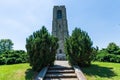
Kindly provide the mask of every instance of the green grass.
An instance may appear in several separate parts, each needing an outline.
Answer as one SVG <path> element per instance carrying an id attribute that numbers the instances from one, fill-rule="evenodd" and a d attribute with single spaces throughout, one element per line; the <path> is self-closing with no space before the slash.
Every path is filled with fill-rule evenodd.
<path id="1" fill-rule="evenodd" d="M 21 64 L 7 65 L 1 65 L 0 68 L 0 80 L 32 80 L 33 76 L 33 70 L 32 72 L 31 68 L 28 63 L 23 63 L 25 64 Z"/>
<path id="2" fill-rule="evenodd" d="M 88 80 L 120 80 L 120 63 L 116 63 L 100 62 L 94 62 L 91 64 L 93 65 L 87 68 L 81 68 L 81 69 L 85 75 L 87 79 Z M 25 63 L 23 64 L 6 65 L 1 65 L 0 68 L 0 80 L 32 80 L 32 79 L 34 76 L 34 74 L 32 70 L 31 69 L 31 68 L 28 63 Z"/>
<path id="3" fill-rule="evenodd" d="M 120 80 L 120 63 L 115 63 L 101 62 L 92 62 L 92 65 L 91 66 L 87 68 L 88 67 L 84 68 L 81 68 L 81 69 L 86 77 L 87 79 L 88 80 Z"/>

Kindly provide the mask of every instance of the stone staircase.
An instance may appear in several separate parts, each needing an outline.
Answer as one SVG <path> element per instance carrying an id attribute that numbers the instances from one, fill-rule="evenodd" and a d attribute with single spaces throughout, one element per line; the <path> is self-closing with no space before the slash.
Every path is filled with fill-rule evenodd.
<path id="1" fill-rule="evenodd" d="M 44 80 L 78 80 L 78 79 L 73 68 L 71 67 L 62 66 L 58 65 L 54 65 L 53 67 L 49 67 L 46 74 L 44 78 Z"/>
<path id="2" fill-rule="evenodd" d="M 56 60 L 54 64 L 54 66 L 49 67 L 51 66 L 44 67 L 36 77 L 34 80 L 88 80 L 86 78 L 80 69 L 79 66 L 74 65 L 71 67 L 68 63 L 68 61 L 60 61 Z"/>

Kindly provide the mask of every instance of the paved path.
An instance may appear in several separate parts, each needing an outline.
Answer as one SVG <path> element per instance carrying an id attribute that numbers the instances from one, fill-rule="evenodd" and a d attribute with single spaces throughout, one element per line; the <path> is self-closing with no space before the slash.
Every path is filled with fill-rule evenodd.
<path id="1" fill-rule="evenodd" d="M 62 61 L 56 60 L 54 65 L 59 65 L 65 67 L 71 67 L 68 63 L 68 61 Z"/>

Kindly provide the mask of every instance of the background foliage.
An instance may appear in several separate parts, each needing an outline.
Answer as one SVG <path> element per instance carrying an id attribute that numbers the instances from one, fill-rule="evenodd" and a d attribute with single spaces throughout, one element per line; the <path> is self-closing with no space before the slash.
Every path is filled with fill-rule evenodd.
<path id="1" fill-rule="evenodd" d="M 0 55 L 0 65 L 6 64 L 10 64 L 23 63 L 28 62 L 28 60 L 27 53 L 25 51 L 21 50 L 13 50 L 9 51 L 6 51 Z"/>
<path id="2" fill-rule="evenodd" d="M 13 42 L 9 39 L 1 39 L 0 42 L 0 54 L 6 51 L 12 50 L 13 46 Z"/>
<path id="3" fill-rule="evenodd" d="M 120 63 L 120 49 L 118 45 L 117 45 L 113 42 L 112 42 L 108 44 L 107 48 L 105 48 L 101 50 L 99 50 L 96 56 L 96 60 L 98 61 L 109 62 L 113 62 Z"/>

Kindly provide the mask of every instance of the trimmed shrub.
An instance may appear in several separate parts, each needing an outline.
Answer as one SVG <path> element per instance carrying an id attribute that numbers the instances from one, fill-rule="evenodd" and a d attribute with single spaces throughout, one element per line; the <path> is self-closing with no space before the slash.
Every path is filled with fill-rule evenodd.
<path id="1" fill-rule="evenodd" d="M 39 71 L 44 67 L 48 65 L 52 65 L 54 63 L 55 57 L 56 52 L 57 52 L 58 45 L 57 41 L 58 43 L 58 39 L 50 35 L 45 27 L 43 25 L 42 29 L 35 32 L 33 32 L 33 34 L 29 36 L 26 40 L 26 46 L 27 52 L 29 56 L 29 60 L 30 64 L 31 65 L 33 70 L 35 71 Z"/>
<path id="2" fill-rule="evenodd" d="M 93 52 L 92 44 L 93 44 L 90 38 L 86 32 L 81 30 L 82 29 L 77 28 L 76 27 L 74 31 L 73 29 L 72 36 L 70 36 L 67 40 L 66 38 L 65 46 L 65 50 L 67 57 L 68 61 L 69 59 L 70 64 L 74 65 L 85 66 L 90 66 L 92 58 L 93 58 L 92 52 Z"/>

